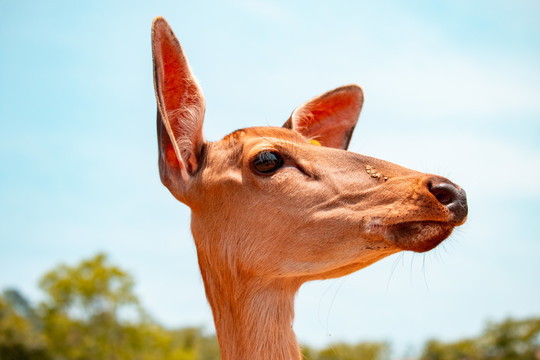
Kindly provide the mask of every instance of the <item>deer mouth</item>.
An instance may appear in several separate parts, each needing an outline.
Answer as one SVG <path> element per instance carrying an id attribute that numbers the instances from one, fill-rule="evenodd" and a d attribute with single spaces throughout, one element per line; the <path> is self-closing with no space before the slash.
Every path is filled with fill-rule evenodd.
<path id="1" fill-rule="evenodd" d="M 368 224 L 368 232 L 375 234 L 382 235 L 386 241 L 402 250 L 407 250 L 417 252 L 426 252 L 436 247 L 452 233 L 454 225 L 445 222 L 429 221 L 414 221 L 387 225 L 376 221 Z"/>

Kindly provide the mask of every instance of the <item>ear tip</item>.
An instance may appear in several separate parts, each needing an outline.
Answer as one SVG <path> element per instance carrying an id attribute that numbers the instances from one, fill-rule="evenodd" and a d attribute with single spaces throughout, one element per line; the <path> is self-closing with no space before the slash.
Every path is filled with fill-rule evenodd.
<path id="1" fill-rule="evenodd" d="M 342 87 L 342 89 L 347 89 L 345 90 L 350 91 L 357 94 L 358 97 L 362 99 L 364 98 L 364 94 L 363 90 L 361 86 L 357 84 L 350 84 Z"/>
<path id="2" fill-rule="evenodd" d="M 162 41 L 164 41 L 170 44 L 174 44 L 178 48 L 179 48 L 178 52 L 182 52 L 180 44 L 168 22 L 162 17 L 158 16 L 153 20 L 151 32 L 152 46 L 154 52 L 157 51 L 158 44 Z"/>
<path id="3" fill-rule="evenodd" d="M 164 23 L 166 24 L 167 23 L 165 19 L 161 16 L 156 16 L 153 20 L 153 26 L 154 28 L 157 24 Z"/>
<path id="4" fill-rule="evenodd" d="M 154 34 L 158 31 L 169 30 L 170 32 L 170 27 L 166 20 L 162 17 L 160 16 L 156 16 L 158 17 L 155 17 L 152 23 L 152 33 Z"/>

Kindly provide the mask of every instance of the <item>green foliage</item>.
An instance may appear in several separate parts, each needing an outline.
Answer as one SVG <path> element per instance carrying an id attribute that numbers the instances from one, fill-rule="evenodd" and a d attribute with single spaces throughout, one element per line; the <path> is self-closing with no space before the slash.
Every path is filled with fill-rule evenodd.
<path id="1" fill-rule="evenodd" d="M 50 358 L 47 350 L 44 336 L 38 332 L 27 318 L 17 313 L 14 305 L 8 301 L 9 294 L 13 295 L 13 291 L 7 295 L 0 296 L 0 359 L 18 359 L 41 360 L 45 360 Z"/>
<path id="2" fill-rule="evenodd" d="M 50 351 L 56 358 L 80 360 L 101 359 L 108 360 L 133 359 L 148 360 L 155 359 L 178 360 L 190 360 L 216 359 L 220 357 L 208 357 L 207 352 L 203 347 L 218 342 L 214 339 L 205 337 L 199 329 L 186 329 L 175 331 L 165 329 L 151 320 L 140 306 L 137 298 L 133 291 L 134 281 L 129 274 L 117 267 L 110 264 L 103 253 L 83 261 L 75 266 L 61 265 L 44 275 L 40 282 L 41 287 L 47 295 L 46 301 L 41 304 L 40 309 L 44 332 Z M 130 320 L 122 320 L 122 314 Z"/>
<path id="3" fill-rule="evenodd" d="M 385 360 L 390 359 L 390 348 L 388 344 L 379 342 L 365 342 L 352 345 L 343 343 L 333 344 L 319 352 L 318 356 L 314 359 L 321 360 Z"/>
<path id="4" fill-rule="evenodd" d="M 44 275 L 40 282 L 40 287 L 48 294 L 48 299 L 45 305 L 51 311 L 69 312 L 87 319 L 104 314 L 116 318 L 119 307 L 129 305 L 137 305 L 138 301 L 133 292 L 134 281 L 131 276 L 119 268 L 109 264 L 105 254 L 99 254 L 92 258 L 83 261 L 78 265 L 73 267 L 66 265 L 61 265 Z"/>
<path id="5" fill-rule="evenodd" d="M 301 347 L 302 359 L 311 360 L 316 359 L 317 355 L 317 351 L 305 345 Z"/>
<path id="6" fill-rule="evenodd" d="M 536 360 L 540 359 L 540 318 L 532 318 L 534 319 L 518 320 L 508 319 L 500 323 L 489 323 L 483 333 L 478 337 L 450 343 L 443 343 L 436 340 L 431 340 L 427 342 L 422 355 L 421 360 Z"/>
<path id="7" fill-rule="evenodd" d="M 472 355 L 478 353 L 475 342 L 471 340 L 465 340 L 448 344 L 443 343 L 436 340 L 431 340 L 426 343 L 423 354 L 421 358 L 423 360 L 447 360 L 468 359 L 472 360 L 477 358 Z"/>

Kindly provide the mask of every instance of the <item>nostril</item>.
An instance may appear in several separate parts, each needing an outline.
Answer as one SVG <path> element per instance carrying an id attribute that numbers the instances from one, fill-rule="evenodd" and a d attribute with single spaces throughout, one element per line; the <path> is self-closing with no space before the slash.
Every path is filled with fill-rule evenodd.
<path id="1" fill-rule="evenodd" d="M 442 205 L 448 205 L 455 201 L 456 197 L 456 188 L 449 184 L 440 184 L 436 186 L 430 187 L 430 191 L 437 199 Z"/>

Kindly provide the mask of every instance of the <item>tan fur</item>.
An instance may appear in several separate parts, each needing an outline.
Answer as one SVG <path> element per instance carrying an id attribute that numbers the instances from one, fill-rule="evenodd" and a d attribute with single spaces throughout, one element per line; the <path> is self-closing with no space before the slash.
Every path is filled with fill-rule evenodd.
<path id="1" fill-rule="evenodd" d="M 363 93 L 356 84 L 342 87 L 315 98 L 298 108 L 283 127 L 259 127 L 239 130 L 214 143 L 204 141 L 202 130 L 204 98 L 191 73 L 179 44 L 164 20 L 158 17 L 153 24 L 153 40 L 174 54 L 164 55 L 154 49 L 154 67 L 158 108 L 158 139 L 160 146 L 159 164 L 162 180 L 176 198 L 192 209 L 191 226 L 207 297 L 212 309 L 223 360 L 301 359 L 301 355 L 292 326 L 294 318 L 294 297 L 301 284 L 310 280 L 340 277 L 363 268 L 389 255 L 403 250 L 428 251 L 449 236 L 453 228 L 465 221 L 467 211 L 465 193 L 447 179 L 410 170 L 388 162 L 345 151 L 362 105 Z M 283 166 L 267 174 L 258 173 L 253 165 L 258 153 L 271 151 L 283 158 Z M 169 74 L 171 81 L 160 75 L 168 65 L 180 70 Z M 315 137 L 322 147 L 308 142 Z M 171 152 L 172 145 L 178 150 Z"/>

